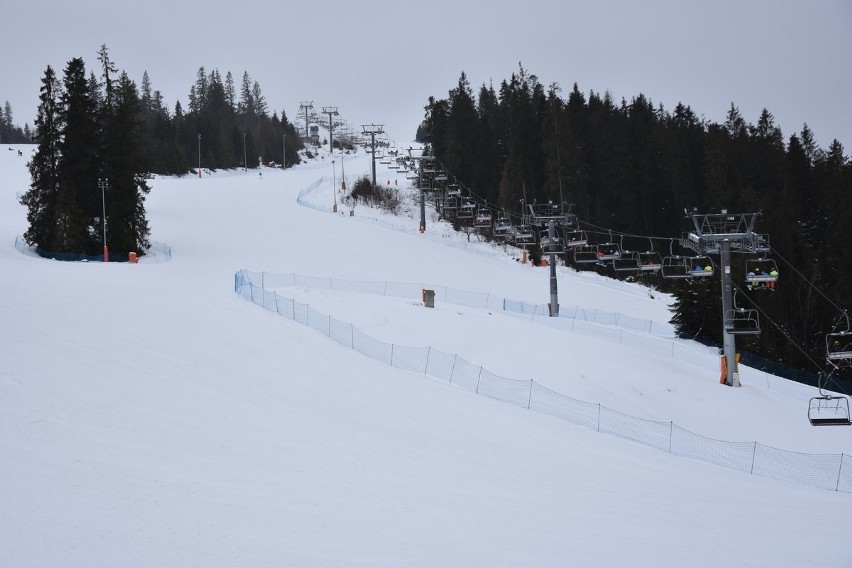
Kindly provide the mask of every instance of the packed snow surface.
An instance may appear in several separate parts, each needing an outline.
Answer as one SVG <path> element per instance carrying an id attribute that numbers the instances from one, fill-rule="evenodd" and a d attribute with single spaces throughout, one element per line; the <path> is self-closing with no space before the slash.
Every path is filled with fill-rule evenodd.
<path id="1" fill-rule="evenodd" d="M 548 270 L 521 264 L 513 251 L 458 234 L 429 214 L 426 234 L 418 233 L 419 209 L 407 199 L 399 216 L 339 203 L 340 159 L 323 156 L 294 168 L 204 173 L 203 177 L 156 177 L 146 204 L 153 240 L 170 245 L 172 257 L 144 257 L 140 263 L 66 263 L 38 258 L 14 245 L 27 228 L 25 208 L 16 200 L 29 184 L 26 165 L 31 145 L 0 153 L 0 567 L 456 566 L 849 567 L 852 561 L 847 528 L 852 495 L 747 474 L 665 452 L 472 393 L 433 378 L 392 368 L 341 346 L 312 329 L 258 307 L 234 293 L 234 274 L 239 270 L 345 280 L 425 283 L 533 303 L 549 302 Z M 851 454 L 852 430 L 810 427 L 806 406 L 814 391 L 743 367 L 741 389 L 719 386 L 718 357 L 696 347 L 690 357 L 675 357 L 572 331 L 570 318 L 525 317 L 438 301 L 432 311 L 416 300 L 298 285 L 277 291 L 389 344 L 435 347 L 505 377 L 535 381 L 557 392 L 642 418 L 669 422 L 709 438 L 762 444 L 803 453 Z M 645 287 L 559 267 L 560 306 L 615 313 L 667 326 L 671 298 Z M 369 171 L 369 157 L 362 152 L 344 156 L 347 182 Z M 380 167 L 378 180 L 408 196 L 408 179 Z"/>

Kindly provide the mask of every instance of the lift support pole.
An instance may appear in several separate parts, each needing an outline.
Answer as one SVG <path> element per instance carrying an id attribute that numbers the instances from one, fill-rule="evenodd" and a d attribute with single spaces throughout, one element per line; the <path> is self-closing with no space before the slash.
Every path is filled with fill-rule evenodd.
<path id="1" fill-rule="evenodd" d="M 551 244 L 550 248 L 551 250 L 549 257 L 550 281 L 550 317 L 559 317 L 558 288 L 556 270 L 556 255 Z M 551 219 L 548 225 L 548 235 L 550 243 L 554 243 L 556 236 L 555 221 Z"/>
<path id="2" fill-rule="evenodd" d="M 730 240 L 724 239 L 719 244 L 721 271 L 722 299 L 722 306 L 723 320 L 722 324 L 723 342 L 723 352 L 726 362 L 726 368 L 727 372 L 725 384 L 728 386 L 740 386 L 737 370 L 736 355 L 736 346 L 734 334 L 728 332 L 725 322 L 725 314 L 730 314 L 733 308 L 732 290 Z"/>

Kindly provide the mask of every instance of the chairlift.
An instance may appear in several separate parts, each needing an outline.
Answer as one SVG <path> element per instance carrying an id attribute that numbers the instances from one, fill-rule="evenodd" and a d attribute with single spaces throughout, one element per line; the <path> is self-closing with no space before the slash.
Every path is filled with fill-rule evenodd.
<path id="1" fill-rule="evenodd" d="M 844 313 L 846 321 L 846 329 L 829 333 L 826 336 L 826 357 L 829 362 L 836 365 L 837 363 L 844 362 L 852 363 L 852 329 L 850 329 L 850 320 L 848 314 Z"/>
<path id="2" fill-rule="evenodd" d="M 599 262 L 605 262 L 614 260 L 620 258 L 622 252 L 619 244 L 614 242 L 609 242 L 597 245 L 598 252 L 597 253 Z"/>
<path id="3" fill-rule="evenodd" d="M 661 268 L 662 277 L 669 279 L 687 279 L 692 277 L 692 268 L 689 257 L 674 255 L 663 258 Z"/>
<path id="4" fill-rule="evenodd" d="M 735 335 L 755 335 L 761 332 L 759 321 L 758 313 L 756 309 L 739 308 L 734 308 L 726 311 L 724 324 L 725 328 L 725 332 Z"/>
<path id="5" fill-rule="evenodd" d="M 812 426 L 848 426 L 852 425 L 852 418 L 850 414 L 849 400 L 845 396 L 829 394 L 823 390 L 823 382 L 821 375 L 818 384 L 820 395 L 809 399 L 808 418 Z"/>
<path id="6" fill-rule="evenodd" d="M 689 268 L 690 270 L 689 275 L 692 277 L 697 277 L 701 278 L 713 276 L 714 270 L 712 262 L 710 258 L 706 256 L 694 256 L 692 257 L 688 257 Z"/>
<path id="7" fill-rule="evenodd" d="M 443 202 L 443 209 L 454 210 L 458 209 L 459 203 L 458 197 L 450 196 L 448 195 Z"/>
<path id="8" fill-rule="evenodd" d="M 726 311 L 724 318 L 724 324 L 725 332 L 735 335 L 755 335 L 761 332 L 758 313 L 756 309 L 750 309 L 738 307 L 736 303 L 736 290 L 733 297 L 733 308 Z"/>
<path id="9" fill-rule="evenodd" d="M 564 250 L 561 237 L 559 237 L 557 232 L 553 238 L 550 237 L 549 230 L 543 230 L 539 232 L 539 240 L 543 253 L 548 254 L 561 254 Z"/>
<path id="10" fill-rule="evenodd" d="M 620 272 L 635 272 L 639 271 L 641 266 L 639 253 L 634 251 L 622 251 L 619 257 L 612 260 L 612 265 L 614 270 Z"/>
<path id="11" fill-rule="evenodd" d="M 474 226 L 480 228 L 485 228 L 490 227 L 492 219 L 492 213 L 489 209 L 485 208 L 481 208 L 477 210 L 477 212 L 474 221 Z"/>
<path id="12" fill-rule="evenodd" d="M 457 215 L 458 219 L 470 220 L 474 219 L 477 207 L 475 200 L 471 197 L 463 197 L 459 206 Z"/>
<path id="13" fill-rule="evenodd" d="M 578 229 L 579 230 L 569 230 L 565 232 L 565 245 L 570 248 L 583 246 L 588 243 L 586 232 Z"/>
<path id="14" fill-rule="evenodd" d="M 498 214 L 494 227 L 494 232 L 495 236 L 508 236 L 511 232 L 513 227 L 512 222 L 510 217 L 507 213 L 503 212 Z"/>
<path id="15" fill-rule="evenodd" d="M 522 249 L 530 248 L 535 245 L 535 236 L 530 226 L 522 224 L 515 228 L 512 238 L 514 244 Z"/>
<path id="16" fill-rule="evenodd" d="M 746 283 L 750 289 L 758 288 L 769 289 L 773 289 L 778 278 L 778 269 L 774 260 L 767 258 L 757 258 L 746 260 Z"/>
<path id="17" fill-rule="evenodd" d="M 662 264 L 661 254 L 653 251 L 639 252 L 640 262 L 640 270 L 643 272 L 657 272 L 661 270 Z"/>
<path id="18" fill-rule="evenodd" d="M 580 264 L 590 264 L 598 262 L 598 245 L 587 244 L 574 247 L 573 254 L 574 262 Z"/>

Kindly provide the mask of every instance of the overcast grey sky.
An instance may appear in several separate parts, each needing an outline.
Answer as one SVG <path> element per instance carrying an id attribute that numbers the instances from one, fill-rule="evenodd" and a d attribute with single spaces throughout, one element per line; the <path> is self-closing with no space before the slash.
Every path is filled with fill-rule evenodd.
<path id="1" fill-rule="evenodd" d="M 178 99 L 184 105 L 199 66 L 233 74 L 238 83 L 244 70 L 259 83 L 270 107 L 295 120 L 301 100 L 312 100 L 316 108 L 334 105 L 351 124 L 382 123 L 391 138 L 404 145 L 411 141 L 429 95 L 445 98 L 464 70 L 474 90 L 492 80 L 496 87 L 522 64 L 546 86 L 558 82 L 566 96 L 575 81 L 583 93 L 609 91 L 617 101 L 641 93 L 670 109 L 680 101 L 708 119 L 721 122 L 733 101 L 749 123 L 755 123 L 763 107 L 772 112 L 786 139 L 807 122 L 824 149 L 836 138 L 843 143 L 847 156 L 852 150 L 852 0 L 682 0 L 608 1 L 576 0 L 386 2 L 379 0 L 304 2 L 258 0 L 253 2 L 158 0 L 131 3 L 102 0 L 6 1 L 0 70 L 0 101 L 10 101 L 16 124 L 31 123 L 35 115 L 40 81 L 47 64 L 60 73 L 69 59 L 82 56 L 91 70 L 97 65 L 96 52 L 105 42 L 116 65 L 138 83 L 147 69 L 154 89 L 160 90 L 171 111 Z"/>

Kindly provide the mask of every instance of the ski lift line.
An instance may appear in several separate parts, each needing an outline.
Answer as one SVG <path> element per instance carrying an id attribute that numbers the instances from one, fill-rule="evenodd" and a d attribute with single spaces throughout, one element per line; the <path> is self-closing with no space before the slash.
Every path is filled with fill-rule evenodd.
<path id="1" fill-rule="evenodd" d="M 771 247 L 771 253 L 785 263 L 785 265 L 791 268 L 795 274 L 796 274 L 838 311 L 845 314 L 847 312 L 840 307 L 829 298 L 805 276 L 799 271 L 785 258 L 775 249 Z"/>
<path id="2" fill-rule="evenodd" d="M 652 241 L 673 241 L 678 240 L 671 237 L 656 236 L 648 235 L 641 235 L 630 233 L 617 231 L 598 226 L 586 221 L 578 220 L 581 224 L 598 230 L 596 231 L 587 231 L 596 234 L 606 234 L 610 235 L 614 234 L 623 237 L 642 239 L 648 239 Z"/>
<path id="3" fill-rule="evenodd" d="M 741 296 L 745 298 L 760 315 L 760 317 L 767 321 L 792 345 L 817 369 L 823 373 L 827 373 L 824 365 L 815 361 L 810 355 L 799 343 L 794 341 L 784 329 L 776 322 L 752 299 L 750 295 L 744 292 Z M 832 379 L 838 389 L 837 391 L 847 396 L 851 396 L 844 391 L 842 386 Z M 730 282 L 736 291 L 743 291 L 734 281 Z"/>

